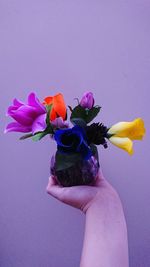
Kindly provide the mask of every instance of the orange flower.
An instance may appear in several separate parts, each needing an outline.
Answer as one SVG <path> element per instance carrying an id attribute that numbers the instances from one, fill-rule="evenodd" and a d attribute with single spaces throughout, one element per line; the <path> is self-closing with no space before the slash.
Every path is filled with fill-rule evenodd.
<path id="1" fill-rule="evenodd" d="M 43 104 L 48 105 L 52 104 L 52 108 L 50 114 L 50 121 L 52 121 L 56 119 L 58 117 L 62 117 L 64 121 L 66 117 L 66 107 L 63 96 L 60 92 L 59 94 L 56 95 L 52 97 L 53 96 L 49 96 L 45 98 Z"/>

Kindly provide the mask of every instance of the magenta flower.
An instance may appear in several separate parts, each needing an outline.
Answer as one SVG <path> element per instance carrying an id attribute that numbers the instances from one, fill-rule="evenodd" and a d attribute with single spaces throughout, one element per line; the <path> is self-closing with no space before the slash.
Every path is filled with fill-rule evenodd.
<path id="1" fill-rule="evenodd" d="M 83 106 L 81 107 L 86 108 L 91 109 L 94 105 L 94 100 L 93 93 L 91 92 L 88 92 L 84 93 L 84 94 L 80 102 L 80 106 Z"/>
<path id="2" fill-rule="evenodd" d="M 55 119 L 56 120 L 51 121 L 51 125 L 55 128 L 68 128 L 69 126 L 68 122 L 63 120 L 62 117 L 59 117 Z"/>
<path id="3" fill-rule="evenodd" d="M 34 133 L 44 131 L 47 126 L 46 123 L 46 119 L 47 111 L 44 105 L 41 104 L 39 100 L 33 92 L 29 94 L 27 104 L 23 103 L 16 99 L 13 100 L 13 105 L 8 108 L 7 115 L 8 116 L 12 117 L 15 121 L 16 122 L 9 123 L 6 128 L 4 132 L 6 133 L 9 132 L 25 132 L 23 133 L 32 132 L 33 135 Z"/>

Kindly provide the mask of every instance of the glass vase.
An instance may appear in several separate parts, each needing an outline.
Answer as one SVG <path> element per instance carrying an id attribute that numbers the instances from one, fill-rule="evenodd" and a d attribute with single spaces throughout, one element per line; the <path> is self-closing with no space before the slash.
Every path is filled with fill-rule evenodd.
<path id="1" fill-rule="evenodd" d="M 64 186 L 64 187 L 80 185 L 91 185 L 94 183 L 98 173 L 99 167 L 100 167 L 99 163 L 98 152 L 96 155 L 92 155 L 88 160 L 81 159 L 83 160 L 78 160 L 75 164 L 68 168 L 66 168 L 62 170 L 57 171 L 56 168 L 56 160 L 55 155 L 52 156 L 50 166 L 50 173 L 56 177 L 58 184 Z"/>

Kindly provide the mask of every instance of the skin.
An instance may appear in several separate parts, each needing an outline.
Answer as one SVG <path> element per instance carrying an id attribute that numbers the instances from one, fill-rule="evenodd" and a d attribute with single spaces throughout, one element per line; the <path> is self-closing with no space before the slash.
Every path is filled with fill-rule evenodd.
<path id="1" fill-rule="evenodd" d="M 120 199 L 116 191 L 106 180 L 103 175 L 101 169 L 93 185 L 91 186 L 83 186 L 63 187 L 58 184 L 56 178 L 52 176 L 49 178 L 49 182 L 46 189 L 47 193 L 64 203 L 68 205 L 72 206 L 80 210 L 85 214 L 86 218 L 84 239 L 82 252 L 80 264 L 80 267 L 129 267 L 128 258 L 128 245 L 127 230 L 126 223 L 122 206 Z"/>

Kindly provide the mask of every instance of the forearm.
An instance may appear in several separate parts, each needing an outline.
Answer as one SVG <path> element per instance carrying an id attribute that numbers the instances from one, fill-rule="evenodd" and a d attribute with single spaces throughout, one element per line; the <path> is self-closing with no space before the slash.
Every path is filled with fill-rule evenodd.
<path id="1" fill-rule="evenodd" d="M 85 232 L 84 241 L 81 259 L 80 267 L 128 267 L 128 245 L 126 224 L 122 208 L 121 203 L 118 197 L 114 196 L 108 196 L 102 199 L 100 195 L 95 202 L 93 202 L 91 206 L 87 209 L 86 214 Z"/>

